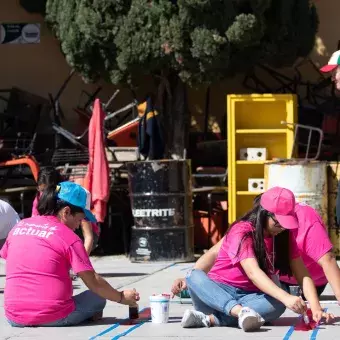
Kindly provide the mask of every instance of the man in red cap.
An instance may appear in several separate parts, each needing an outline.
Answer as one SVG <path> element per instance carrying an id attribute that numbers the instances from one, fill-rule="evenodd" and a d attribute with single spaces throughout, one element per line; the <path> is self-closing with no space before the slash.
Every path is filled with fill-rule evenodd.
<path id="1" fill-rule="evenodd" d="M 323 66 L 320 70 L 322 72 L 327 73 L 332 72 L 332 80 L 334 81 L 336 89 L 340 91 L 340 50 L 334 52 L 329 60 L 327 65 Z"/>

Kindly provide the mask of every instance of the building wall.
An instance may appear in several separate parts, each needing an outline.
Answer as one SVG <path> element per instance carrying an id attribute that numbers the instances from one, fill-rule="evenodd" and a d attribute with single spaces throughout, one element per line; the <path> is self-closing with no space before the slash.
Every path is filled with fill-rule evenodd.
<path id="1" fill-rule="evenodd" d="M 41 44 L 23 45 L 0 45 L 0 89 L 9 88 L 15 86 L 44 97 L 49 93 L 56 94 L 59 88 L 70 72 L 70 68 L 67 64 L 56 40 L 48 30 L 41 16 L 29 14 L 19 6 L 19 0 L 0 0 L 0 22 L 7 23 L 21 22 L 28 23 L 41 23 Z M 340 39 L 340 26 L 337 21 L 340 11 L 340 2 L 332 0 L 315 0 L 320 16 L 320 28 L 318 38 L 319 45 L 316 51 L 312 53 L 312 59 L 317 63 L 325 63 L 330 53 L 336 49 L 338 39 Z M 92 93 L 100 85 L 104 86 L 99 96 L 106 101 L 116 88 L 107 84 L 96 84 L 88 85 L 83 82 L 79 76 L 74 76 L 61 98 L 61 103 L 67 119 L 66 126 L 76 129 L 78 116 L 74 113 L 73 108 L 77 106 L 82 89 Z M 247 92 L 242 86 L 243 75 L 234 78 L 211 87 L 209 113 L 210 113 L 209 128 L 219 132 L 225 113 L 225 106 L 226 94 Z M 190 89 L 188 98 L 193 118 L 193 130 L 203 130 L 206 87 L 197 89 Z M 131 93 L 127 90 L 123 90 L 115 102 L 115 107 L 120 107 L 131 100 Z M 150 88 L 150 84 L 146 82 L 144 87 L 137 90 L 139 97 L 143 96 Z M 314 71 L 309 68 L 305 72 L 315 75 Z"/>
<path id="2" fill-rule="evenodd" d="M 44 23 L 43 18 L 39 15 L 33 15 L 26 12 L 19 4 L 19 0 L 0 0 L 0 23 L 41 23 L 41 40 L 39 44 L 12 44 L 14 45 L 6 44 L 0 45 L 0 89 L 10 88 L 14 86 L 41 96 L 48 98 L 48 93 L 56 94 L 63 83 L 68 76 L 71 70 L 61 52 L 58 41 L 54 38 Z M 98 86 L 103 86 L 103 90 L 100 93 L 101 98 L 106 101 L 116 89 L 113 85 L 100 83 L 96 84 L 85 84 L 80 77 L 77 75 L 72 78 L 61 98 L 61 104 L 67 118 L 65 125 L 76 130 L 81 130 L 77 123 L 78 115 L 73 110 L 78 104 L 82 90 L 93 93 Z M 117 97 L 117 106 L 125 104 L 132 99 L 129 91 L 125 90 Z"/>

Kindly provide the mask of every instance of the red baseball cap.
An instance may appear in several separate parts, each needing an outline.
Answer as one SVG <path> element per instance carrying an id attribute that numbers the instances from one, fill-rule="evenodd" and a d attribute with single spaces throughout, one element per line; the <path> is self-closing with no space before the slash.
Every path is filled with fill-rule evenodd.
<path id="1" fill-rule="evenodd" d="M 263 208 L 269 212 L 273 213 L 276 219 L 284 229 L 297 229 L 299 226 L 298 221 L 296 217 L 295 210 L 295 197 L 292 191 L 288 189 L 280 187 L 273 187 L 262 194 L 260 203 Z"/>
<path id="2" fill-rule="evenodd" d="M 340 50 L 334 52 L 326 65 L 321 68 L 320 71 L 325 73 L 330 72 L 331 72 L 340 65 Z"/>

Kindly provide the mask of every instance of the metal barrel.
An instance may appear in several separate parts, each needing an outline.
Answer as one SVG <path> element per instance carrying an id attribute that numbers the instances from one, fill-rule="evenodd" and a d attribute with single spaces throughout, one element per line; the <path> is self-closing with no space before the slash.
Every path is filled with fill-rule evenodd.
<path id="1" fill-rule="evenodd" d="M 307 204 L 317 210 L 324 222 L 326 227 L 328 226 L 328 197 L 327 174 L 327 166 L 326 162 L 316 161 L 304 162 L 295 161 L 280 162 L 274 162 L 265 164 L 265 170 L 266 188 L 268 189 L 277 186 L 284 187 L 291 190 L 294 194 L 297 202 L 302 202 Z"/>
<path id="2" fill-rule="evenodd" d="M 337 213 L 340 214 L 336 210 L 336 203 L 339 189 L 340 171 L 340 162 L 329 162 L 328 165 L 328 218 L 329 234 L 331 239 L 334 246 L 333 251 L 339 258 L 340 254 L 340 227 L 337 221 Z"/>
<path id="3" fill-rule="evenodd" d="M 190 160 L 162 160 L 158 161 L 140 161 L 127 163 L 130 199 L 134 223 L 131 232 L 130 261 L 139 262 L 175 261 L 179 262 L 192 261 L 194 257 L 194 231 L 192 197 L 191 166 Z"/>

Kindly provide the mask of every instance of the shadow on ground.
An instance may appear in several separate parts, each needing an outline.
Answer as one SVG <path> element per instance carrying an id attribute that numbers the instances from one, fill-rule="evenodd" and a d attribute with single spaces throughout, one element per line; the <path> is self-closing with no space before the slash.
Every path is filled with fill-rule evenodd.
<path id="1" fill-rule="evenodd" d="M 340 321 L 340 317 L 335 316 L 333 320 L 329 321 L 327 325 L 338 326 L 339 326 Z M 320 324 L 322 325 L 325 323 L 323 322 Z"/>
<path id="2" fill-rule="evenodd" d="M 149 274 L 147 273 L 98 273 L 100 276 L 109 278 L 112 277 L 125 277 L 144 276 Z"/>
<path id="3" fill-rule="evenodd" d="M 79 324 L 81 325 L 74 326 L 72 327 L 87 326 L 91 326 L 110 325 L 119 324 L 122 326 L 128 326 L 137 324 L 143 322 L 151 322 L 151 320 L 149 319 L 137 319 L 135 320 L 123 319 L 112 317 L 103 317 L 103 319 L 94 322 L 90 322 Z M 180 323 L 181 319 L 181 317 L 170 317 L 168 323 Z"/>
<path id="4" fill-rule="evenodd" d="M 270 323 L 271 325 L 276 326 L 291 326 L 295 324 L 298 320 L 298 317 L 280 317 L 279 319 L 274 321 L 275 322 Z"/>
<path id="5" fill-rule="evenodd" d="M 334 295 L 321 295 L 320 297 L 320 301 L 336 301 L 336 299 Z"/>

